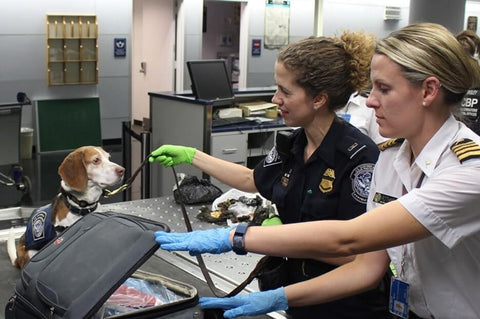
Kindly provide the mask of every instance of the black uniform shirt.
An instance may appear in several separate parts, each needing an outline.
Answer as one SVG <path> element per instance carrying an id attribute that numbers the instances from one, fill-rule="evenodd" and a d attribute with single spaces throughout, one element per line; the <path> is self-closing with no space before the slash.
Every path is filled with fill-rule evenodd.
<path id="1" fill-rule="evenodd" d="M 296 130 L 292 136 L 292 146 L 284 163 L 274 147 L 267 157 L 254 168 L 254 178 L 256 186 L 261 195 L 275 203 L 283 223 L 290 223 L 332 219 L 339 220 L 351 219 L 365 212 L 367 199 L 374 166 L 379 154 L 378 146 L 367 136 L 350 124 L 339 118 L 336 118 L 320 146 L 305 163 L 304 160 L 304 151 L 307 141 L 303 128 Z M 375 289 L 361 294 L 322 304 L 304 307 L 290 307 L 287 312 L 292 318 L 299 319 L 308 318 L 345 319 L 358 318 L 356 319 L 388 318 L 388 313 L 385 287 L 380 286 Z M 314 278 L 331 270 L 336 266 L 314 260 L 289 258 L 286 264 L 286 285 Z"/>
<path id="2" fill-rule="evenodd" d="M 261 195 L 275 203 L 283 223 L 291 223 L 307 221 L 332 219 L 345 220 L 353 218 L 365 212 L 369 188 L 374 166 L 379 153 L 378 147 L 372 140 L 350 124 L 340 119 L 336 118 L 320 146 L 305 163 L 304 158 L 304 149 L 307 142 L 303 128 L 293 132 L 291 152 L 285 163 L 283 163 L 274 147 L 269 155 L 255 167 L 254 176 L 256 186 Z"/>

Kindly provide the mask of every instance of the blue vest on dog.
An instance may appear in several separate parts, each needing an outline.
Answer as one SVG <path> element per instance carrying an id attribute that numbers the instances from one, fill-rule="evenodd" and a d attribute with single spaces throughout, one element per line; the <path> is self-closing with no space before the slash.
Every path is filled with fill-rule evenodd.
<path id="1" fill-rule="evenodd" d="M 26 236 L 26 250 L 33 249 L 40 249 L 53 239 L 56 237 L 56 232 L 52 223 L 51 218 L 51 204 L 35 209 L 30 217 L 27 225 Z"/>

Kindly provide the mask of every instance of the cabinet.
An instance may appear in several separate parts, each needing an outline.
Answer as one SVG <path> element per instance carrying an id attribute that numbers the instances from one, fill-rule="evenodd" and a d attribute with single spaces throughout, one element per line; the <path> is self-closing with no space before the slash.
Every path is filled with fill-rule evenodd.
<path id="1" fill-rule="evenodd" d="M 88 84 L 94 84 L 98 83 L 98 29 L 96 15 L 47 15 L 46 21 L 47 77 L 48 86 L 59 85 Z"/>
<path id="2" fill-rule="evenodd" d="M 278 131 L 291 131 L 290 127 L 274 127 L 267 129 L 236 131 L 217 133 L 211 133 L 211 155 L 215 157 L 246 166 L 253 169 L 259 161 L 263 160 L 273 147 L 276 141 L 276 135 Z M 230 188 L 211 176 L 211 182 L 225 191 Z"/>
<path id="3" fill-rule="evenodd" d="M 276 133 L 279 131 L 290 131 L 292 128 L 284 127 L 272 127 L 274 128 L 262 129 L 257 129 L 216 133 L 211 133 L 211 154 L 216 157 L 232 162 L 244 165 L 250 168 L 254 168 L 256 164 L 268 154 L 275 144 L 276 140 Z"/>

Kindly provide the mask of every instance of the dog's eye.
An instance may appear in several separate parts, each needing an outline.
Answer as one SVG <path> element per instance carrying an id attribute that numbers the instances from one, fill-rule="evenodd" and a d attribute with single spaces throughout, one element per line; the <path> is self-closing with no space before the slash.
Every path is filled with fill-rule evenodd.
<path id="1" fill-rule="evenodd" d="M 95 164 L 99 164 L 101 161 L 102 160 L 98 157 L 96 157 L 93 159 L 93 163 Z"/>

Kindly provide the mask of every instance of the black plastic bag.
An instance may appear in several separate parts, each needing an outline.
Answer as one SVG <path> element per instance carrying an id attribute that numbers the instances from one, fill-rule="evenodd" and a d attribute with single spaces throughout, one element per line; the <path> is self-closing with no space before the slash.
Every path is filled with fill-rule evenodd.
<path id="1" fill-rule="evenodd" d="M 262 291 L 270 290 L 278 288 L 287 285 L 287 271 L 286 259 L 282 257 L 265 256 L 258 262 L 263 264 L 262 265 L 256 277 L 258 281 L 259 290 Z"/>
<path id="2" fill-rule="evenodd" d="M 214 185 L 209 181 L 205 179 L 200 180 L 195 176 L 185 175 L 179 183 L 181 195 L 176 187 L 173 192 L 174 198 L 177 203 L 183 202 L 185 204 L 190 204 L 209 203 L 213 202 L 216 198 L 222 195 L 222 191 L 218 187 Z"/>

